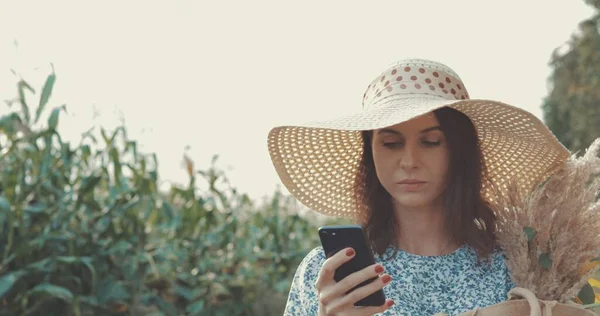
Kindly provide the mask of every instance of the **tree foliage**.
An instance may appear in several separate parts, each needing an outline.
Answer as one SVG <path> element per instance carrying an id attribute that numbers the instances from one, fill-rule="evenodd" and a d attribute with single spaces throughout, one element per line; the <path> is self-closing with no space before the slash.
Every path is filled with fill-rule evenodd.
<path id="1" fill-rule="evenodd" d="M 553 70 L 550 80 L 550 93 L 545 100 L 542 107 L 546 124 L 566 147 L 573 151 L 579 151 L 588 147 L 594 139 L 600 136 L 600 35 L 598 31 L 600 13 L 580 23 L 578 34 L 573 35 L 566 45 L 557 49 L 552 55 L 550 65 Z M 593 6 L 600 12 L 600 0 L 586 0 L 587 3 Z"/>

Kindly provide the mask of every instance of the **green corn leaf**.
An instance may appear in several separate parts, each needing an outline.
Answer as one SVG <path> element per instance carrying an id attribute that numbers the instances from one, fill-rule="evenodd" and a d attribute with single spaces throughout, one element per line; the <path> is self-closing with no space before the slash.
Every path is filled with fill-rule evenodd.
<path id="1" fill-rule="evenodd" d="M 113 162 L 114 179 L 118 187 L 121 187 L 121 174 L 122 176 L 121 168 L 122 168 L 120 159 L 118 149 L 114 147 L 113 146 L 110 150 L 110 155 Z"/>
<path id="2" fill-rule="evenodd" d="M 96 280 L 96 271 L 92 263 L 92 258 L 88 257 L 65 256 L 64 256 L 58 256 L 60 257 L 56 257 L 56 261 L 61 263 L 70 264 L 83 264 L 89 271 L 92 276 L 92 285 L 95 286 Z"/>
<path id="3" fill-rule="evenodd" d="M 60 111 L 62 108 L 60 107 L 58 107 L 53 109 L 48 120 L 48 128 L 53 131 L 57 129 L 56 128 L 58 125 Z"/>
<path id="4" fill-rule="evenodd" d="M 24 208 L 24 212 L 25 211 L 29 213 L 36 213 L 34 214 L 44 213 L 47 209 L 47 205 L 43 204 L 37 204 L 33 205 L 29 205 Z"/>
<path id="5" fill-rule="evenodd" d="M 10 203 L 5 196 L 0 196 L 0 211 L 7 212 L 9 212 L 11 209 L 11 205 Z"/>
<path id="6" fill-rule="evenodd" d="M 200 300 L 200 301 L 195 302 L 192 304 L 188 305 L 187 309 L 186 310 L 189 314 L 194 315 L 196 315 L 200 313 L 204 310 L 205 302 L 204 300 Z"/>
<path id="7" fill-rule="evenodd" d="M 34 287 L 32 290 L 28 291 L 28 294 L 33 295 L 39 294 L 48 295 L 54 297 L 59 298 L 67 302 L 71 302 L 73 299 L 73 294 L 66 288 L 48 283 L 43 283 Z"/>
<path id="8" fill-rule="evenodd" d="M 93 134 L 94 127 L 91 128 L 82 134 L 82 141 L 88 139 L 90 139 L 91 140 L 93 144 L 97 144 L 97 140 L 95 136 Z"/>
<path id="9" fill-rule="evenodd" d="M 91 156 L 91 149 L 89 145 L 83 145 L 81 148 L 82 156 L 82 160 L 87 161 L 90 156 Z"/>
<path id="10" fill-rule="evenodd" d="M 21 122 L 21 119 L 17 113 L 10 113 L 12 114 L 4 115 L 0 120 L 0 130 L 4 131 L 6 134 L 11 135 L 15 134 L 17 132 L 17 128 L 16 128 L 18 123 Z"/>
<path id="11" fill-rule="evenodd" d="M 0 297 L 3 297 L 7 292 L 11 290 L 15 283 L 23 276 L 27 274 L 25 271 L 19 270 L 7 274 L 0 278 Z"/>
<path id="12" fill-rule="evenodd" d="M 92 275 L 92 287 L 95 288 L 97 281 L 97 275 L 96 270 L 92 262 L 92 258 L 88 257 L 83 257 L 82 259 L 81 257 L 81 262 L 87 267 Z"/>
<path id="13" fill-rule="evenodd" d="M 159 307 L 159 309 L 165 313 L 167 315 L 175 315 L 177 314 L 177 310 L 175 306 L 171 303 L 166 301 L 160 296 L 156 296 L 154 299 L 155 304 Z"/>
<path id="14" fill-rule="evenodd" d="M 108 284 L 106 284 L 99 289 L 98 296 L 101 302 L 105 302 L 113 300 L 118 301 L 124 301 L 128 300 L 131 296 L 121 282 L 112 281 Z"/>
<path id="15" fill-rule="evenodd" d="M 134 247 L 128 241 L 122 240 L 120 240 L 117 242 L 108 249 L 107 253 L 110 254 L 115 254 L 117 255 L 125 253 Z"/>
<path id="16" fill-rule="evenodd" d="M 175 285 L 174 289 L 176 294 L 181 297 L 188 301 L 192 301 L 195 297 L 194 292 L 189 288 L 185 286 L 181 285 Z"/>
<path id="17" fill-rule="evenodd" d="M 56 74 L 52 73 L 47 78 L 42 90 L 42 92 L 37 110 L 35 115 L 34 122 L 36 122 L 37 123 L 44 109 L 44 108 L 48 102 L 51 95 L 56 78 Z"/>
<path id="18" fill-rule="evenodd" d="M 26 82 L 22 80 L 18 82 L 18 89 L 19 99 L 22 109 L 23 118 L 25 123 L 28 124 L 30 123 L 30 113 L 29 108 L 26 102 L 25 91 L 25 90 L 29 90 L 30 92 L 35 93 L 34 89 Z"/>
<path id="19" fill-rule="evenodd" d="M 100 181 L 102 179 L 101 176 L 95 175 L 93 174 L 83 179 L 79 192 L 80 195 L 84 195 L 91 191 Z"/>
<path id="20" fill-rule="evenodd" d="M 111 140 L 106 133 L 106 130 L 103 128 L 101 128 L 101 135 L 104 140 L 107 147 L 110 147 L 112 145 L 112 141 Z"/>

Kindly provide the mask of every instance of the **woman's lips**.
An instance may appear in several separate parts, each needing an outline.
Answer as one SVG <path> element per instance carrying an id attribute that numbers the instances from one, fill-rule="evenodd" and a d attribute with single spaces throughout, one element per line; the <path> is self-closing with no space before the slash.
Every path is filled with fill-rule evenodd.
<path id="1" fill-rule="evenodd" d="M 399 181 L 398 184 L 415 184 L 426 183 L 426 182 L 421 180 L 415 179 L 406 179 Z"/>
<path id="2" fill-rule="evenodd" d="M 402 189 L 406 191 L 416 191 L 423 187 L 427 182 L 419 180 L 413 179 L 406 179 L 396 183 L 399 184 Z"/>

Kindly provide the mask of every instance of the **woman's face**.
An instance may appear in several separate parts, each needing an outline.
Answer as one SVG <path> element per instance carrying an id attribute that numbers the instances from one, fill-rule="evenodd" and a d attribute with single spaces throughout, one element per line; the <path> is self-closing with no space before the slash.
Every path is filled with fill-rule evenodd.
<path id="1" fill-rule="evenodd" d="M 444 135 L 440 128 L 438 120 L 432 112 L 406 122 L 386 128 L 374 130 L 373 134 L 372 149 L 374 162 L 378 179 L 395 201 L 395 205 L 412 208 L 430 206 L 439 201 L 446 188 L 449 163 L 449 156 L 448 149 Z"/>

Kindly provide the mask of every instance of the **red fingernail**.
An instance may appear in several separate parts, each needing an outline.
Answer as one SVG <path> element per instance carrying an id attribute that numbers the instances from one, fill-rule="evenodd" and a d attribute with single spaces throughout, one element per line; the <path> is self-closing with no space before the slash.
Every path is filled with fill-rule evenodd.
<path id="1" fill-rule="evenodd" d="M 346 251 L 346 255 L 350 257 L 351 256 L 353 256 L 355 252 L 354 251 L 353 249 L 349 249 Z"/>
<path id="2" fill-rule="evenodd" d="M 384 270 L 384 268 L 380 265 L 379 265 L 375 267 L 375 272 L 378 273 L 378 274 L 383 272 Z"/>
<path id="3" fill-rule="evenodd" d="M 382 278 L 383 283 L 387 283 L 386 284 L 391 281 L 391 277 L 388 275 L 384 275 Z"/>
<path id="4" fill-rule="evenodd" d="M 392 300 L 390 300 L 387 304 L 388 307 L 390 307 L 394 305 L 394 301 Z"/>

